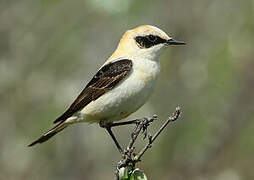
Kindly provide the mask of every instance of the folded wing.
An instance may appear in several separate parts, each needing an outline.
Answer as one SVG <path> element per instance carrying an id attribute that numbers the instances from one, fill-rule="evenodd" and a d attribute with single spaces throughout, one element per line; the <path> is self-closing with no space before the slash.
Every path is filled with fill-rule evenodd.
<path id="1" fill-rule="evenodd" d="M 123 59 L 112 62 L 110 62 L 102 67 L 100 69 L 76 99 L 66 111 L 58 118 L 53 122 L 56 123 L 63 122 L 74 114 L 82 109 L 88 104 L 92 101 L 96 100 L 97 99 L 105 93 L 115 87 L 122 79 L 128 75 L 132 68 L 132 61 L 128 59 Z"/>

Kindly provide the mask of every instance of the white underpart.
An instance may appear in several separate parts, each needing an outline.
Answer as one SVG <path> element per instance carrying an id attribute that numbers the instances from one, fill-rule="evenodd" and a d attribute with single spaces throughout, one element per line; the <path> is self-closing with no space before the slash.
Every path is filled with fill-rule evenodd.
<path id="1" fill-rule="evenodd" d="M 66 121 L 70 123 L 83 122 L 91 122 L 89 123 L 104 121 L 111 122 L 120 120 L 126 117 L 132 113 L 138 110 L 148 99 L 152 91 L 159 74 L 160 70 L 160 65 L 158 59 L 157 61 L 138 59 L 132 59 L 133 65 L 132 69 L 128 75 L 115 87 L 111 90 L 104 94 L 96 100 L 91 102 L 78 113 L 76 113 L 76 118 L 70 118 Z"/>

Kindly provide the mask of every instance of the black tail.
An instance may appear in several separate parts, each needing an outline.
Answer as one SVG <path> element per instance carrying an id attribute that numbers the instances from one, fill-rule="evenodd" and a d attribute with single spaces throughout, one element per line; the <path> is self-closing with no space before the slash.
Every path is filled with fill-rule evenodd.
<path id="1" fill-rule="evenodd" d="M 38 143 L 42 143 L 46 141 L 52 137 L 56 134 L 64 129 L 68 126 L 68 124 L 64 122 L 62 122 L 51 129 L 38 139 L 30 144 L 28 146 L 30 147 Z"/>

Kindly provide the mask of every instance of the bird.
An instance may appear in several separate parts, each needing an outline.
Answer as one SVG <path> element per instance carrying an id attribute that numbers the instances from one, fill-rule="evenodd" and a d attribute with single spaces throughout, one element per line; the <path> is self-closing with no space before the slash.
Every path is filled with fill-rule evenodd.
<path id="1" fill-rule="evenodd" d="M 141 25 L 126 31 L 123 35 L 116 49 L 113 53 L 104 63 L 78 96 L 65 112 L 54 121 L 55 126 L 29 145 L 29 147 L 33 146 L 36 144 L 45 142 L 64 129 L 73 124 L 85 122 L 90 123 L 97 123 L 102 127 L 106 128 L 116 145 L 121 154 L 123 151 L 111 130 L 112 124 L 125 118 L 139 109 L 149 98 L 154 88 L 156 80 L 157 80 L 160 73 L 160 56 L 166 48 L 172 45 L 182 45 L 187 44 L 182 41 L 176 40 L 157 27 L 150 25 Z"/>

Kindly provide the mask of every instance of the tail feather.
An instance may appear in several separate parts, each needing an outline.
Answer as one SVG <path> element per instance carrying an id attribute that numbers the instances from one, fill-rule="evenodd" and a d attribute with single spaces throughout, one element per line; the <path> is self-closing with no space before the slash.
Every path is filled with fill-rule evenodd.
<path id="1" fill-rule="evenodd" d="M 56 134 L 64 129 L 68 126 L 68 124 L 64 122 L 61 123 L 55 126 L 47 132 L 42 136 L 35 141 L 28 145 L 28 147 L 30 147 L 38 143 L 42 143 L 48 140 Z"/>

